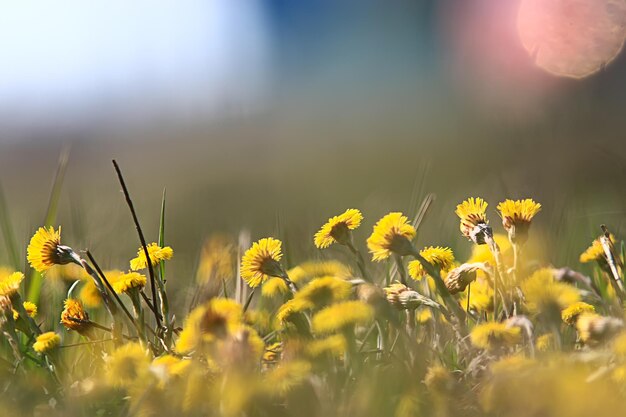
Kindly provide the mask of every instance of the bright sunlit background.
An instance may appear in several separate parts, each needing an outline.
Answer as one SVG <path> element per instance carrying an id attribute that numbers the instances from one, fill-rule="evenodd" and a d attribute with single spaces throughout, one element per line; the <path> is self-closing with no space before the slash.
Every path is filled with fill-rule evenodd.
<path id="1" fill-rule="evenodd" d="M 581 238 L 570 243 L 583 249 L 603 221 L 619 233 L 625 212 L 626 59 L 622 50 L 626 27 L 626 0 L 410 1 L 300 1 L 280 0 L 74 1 L 0 1 L 0 177 L 20 241 L 24 244 L 45 213 L 51 182 L 62 146 L 70 146 L 70 158 L 59 216 L 66 237 L 98 252 L 111 263 L 130 257 L 138 243 L 109 160 L 119 159 L 151 240 L 155 239 L 162 189 L 168 187 L 168 235 L 177 255 L 173 264 L 182 275 L 192 270 L 202 238 L 215 231 L 237 233 L 242 226 L 251 228 L 253 237 L 280 232 L 297 259 L 311 255 L 312 245 L 288 242 L 289 235 L 312 234 L 325 218 L 353 205 L 365 212 L 367 226 L 387 210 L 412 211 L 426 192 L 436 192 L 438 199 L 422 233 L 423 240 L 464 250 L 453 215 L 454 204 L 470 195 L 483 195 L 494 205 L 503 198 L 531 196 L 545 205 L 538 227 L 544 235 L 567 233 Z"/>

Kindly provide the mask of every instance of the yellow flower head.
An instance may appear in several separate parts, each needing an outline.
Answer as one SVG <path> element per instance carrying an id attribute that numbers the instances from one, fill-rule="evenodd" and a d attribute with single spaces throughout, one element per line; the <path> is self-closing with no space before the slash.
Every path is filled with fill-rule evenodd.
<path id="1" fill-rule="evenodd" d="M 314 315 L 312 319 L 312 330 L 316 333 L 330 333 L 348 328 L 355 325 L 363 325 L 368 323 L 373 319 L 374 311 L 372 307 L 360 301 L 347 301 L 338 303 L 325 308 Z"/>
<path id="2" fill-rule="evenodd" d="M 499 203 L 497 207 L 502 218 L 502 224 L 507 231 L 511 242 L 523 244 L 528 239 L 528 229 L 533 218 L 541 209 L 541 204 L 537 203 L 533 199 L 515 200 L 508 199 L 503 202 Z"/>
<path id="3" fill-rule="evenodd" d="M 261 289 L 263 297 L 270 298 L 276 297 L 280 295 L 287 294 L 290 292 L 289 287 L 284 279 L 280 278 L 273 277 L 266 280 Z"/>
<path id="4" fill-rule="evenodd" d="M 79 297 L 82 302 L 86 306 L 90 308 L 96 308 L 102 305 L 102 299 L 101 295 L 92 279 L 85 280 L 84 284 L 79 293 Z M 105 273 L 108 279 L 113 280 L 109 275 Z"/>
<path id="5" fill-rule="evenodd" d="M 599 237 L 593 241 L 591 246 L 589 247 L 580 255 L 579 260 L 581 263 L 598 262 L 601 266 L 606 265 L 606 254 L 603 246 L 601 242 L 601 238 Z M 613 234 L 609 234 L 609 239 L 611 243 L 615 244 L 616 240 Z"/>
<path id="6" fill-rule="evenodd" d="M 311 365 L 309 362 L 301 360 L 294 360 L 292 361 L 284 362 L 270 371 L 265 376 L 265 382 L 264 387 L 269 391 L 270 395 L 286 395 L 291 389 L 300 384 L 308 377 L 311 371 Z"/>
<path id="7" fill-rule="evenodd" d="M 350 242 L 350 235 L 349 231 L 359 227 L 363 219 L 363 217 L 360 211 L 356 209 L 349 209 L 342 214 L 330 218 L 315 235 L 314 240 L 315 247 L 322 249 L 328 247 L 335 242 L 342 244 L 346 244 Z"/>
<path id="8" fill-rule="evenodd" d="M 151 264 L 154 266 L 158 264 L 162 261 L 171 259 L 173 256 L 173 249 L 168 246 L 161 248 L 158 244 L 153 242 L 146 246 L 149 254 Z M 130 262 L 130 269 L 134 271 L 145 269 L 148 265 L 146 259 L 145 253 L 143 247 L 139 247 L 137 254 L 137 257 L 132 259 Z"/>
<path id="9" fill-rule="evenodd" d="M 486 216 L 486 211 L 488 204 L 481 198 L 476 198 L 470 197 L 457 206 L 455 212 L 460 219 L 460 229 L 462 234 L 471 240 L 475 240 L 474 236 L 476 233 L 475 228 L 478 226 L 487 225 L 488 223 Z"/>
<path id="10" fill-rule="evenodd" d="M 526 306 L 531 313 L 548 312 L 555 310 L 561 311 L 580 300 L 580 293 L 575 287 L 555 280 L 553 270 L 549 268 L 544 268 L 537 271 L 521 284 L 522 291 L 526 299 Z"/>
<path id="11" fill-rule="evenodd" d="M 342 334 L 335 334 L 322 339 L 311 340 L 306 346 L 306 351 L 309 356 L 316 358 L 324 355 L 328 355 L 332 357 L 340 357 L 345 351 L 347 346 L 347 342 L 345 338 Z"/>
<path id="12" fill-rule="evenodd" d="M 132 342 L 133 343 L 127 343 L 117 348 L 106 361 L 106 373 L 107 379 L 110 385 L 120 387 L 132 387 L 138 382 L 143 381 L 149 375 L 150 359 L 148 352 L 141 344 Z"/>
<path id="13" fill-rule="evenodd" d="M 373 232 L 367 240 L 367 245 L 372 257 L 372 261 L 381 261 L 386 259 L 394 252 L 402 256 L 409 255 L 412 249 L 410 242 L 416 235 L 416 229 L 409 223 L 408 218 L 399 212 L 393 212 L 386 215 L 377 222 L 373 229 Z"/>
<path id="14" fill-rule="evenodd" d="M 16 293 L 19 289 L 21 283 L 24 278 L 24 274 L 20 272 L 16 272 L 10 273 L 7 271 L 0 271 L 0 296 L 5 296 L 9 297 Z"/>
<path id="15" fill-rule="evenodd" d="M 191 360 L 185 360 L 169 354 L 167 354 L 154 359 L 151 364 L 149 369 L 159 380 L 162 389 L 168 381 L 174 378 L 184 375 L 191 365 Z"/>
<path id="16" fill-rule="evenodd" d="M 91 325 L 88 314 L 84 309 L 82 303 L 78 300 L 69 298 L 64 301 L 64 309 L 61 314 L 61 322 L 67 329 L 76 331 L 80 333 L 86 331 Z"/>
<path id="17" fill-rule="evenodd" d="M 569 325 L 575 325 L 577 321 L 579 316 L 584 313 L 595 313 L 595 308 L 594 306 L 584 302 L 576 302 L 561 311 L 561 317 L 564 322 Z"/>
<path id="18" fill-rule="evenodd" d="M 471 290 L 469 304 L 470 310 L 473 310 L 479 313 L 489 312 L 493 311 L 493 297 L 494 291 L 486 279 L 477 279 L 471 286 Z M 461 295 L 459 302 L 461 306 L 465 309 L 467 308 L 468 291 L 464 291 Z"/>
<path id="19" fill-rule="evenodd" d="M 300 283 L 325 276 L 333 276 L 344 279 L 352 276 L 352 273 L 349 267 L 338 261 L 332 260 L 328 261 L 310 261 L 304 262 L 293 268 L 288 271 L 288 275 L 291 280 L 296 283 Z"/>
<path id="20" fill-rule="evenodd" d="M 548 333 L 542 335 L 538 337 L 535 343 L 536 349 L 541 352 L 545 352 L 553 350 L 556 346 L 553 333 Z"/>
<path id="21" fill-rule="evenodd" d="M 49 351 L 54 348 L 60 344 L 60 336 L 54 332 L 50 331 L 37 336 L 36 341 L 33 345 L 34 350 L 39 353 L 44 353 Z"/>
<path id="22" fill-rule="evenodd" d="M 432 265 L 442 271 L 446 271 L 454 265 L 455 260 L 453 252 L 450 248 L 437 246 L 437 247 L 430 246 L 425 248 L 420 251 L 420 255 Z M 408 266 L 409 275 L 416 280 L 421 280 L 427 273 L 420 261 L 414 260 L 409 263 Z"/>
<path id="23" fill-rule="evenodd" d="M 315 279 L 310 282 L 297 293 L 296 292 L 295 298 L 306 300 L 318 307 L 348 298 L 351 292 L 352 285 L 348 282 L 334 277 L 324 277 Z"/>
<path id="24" fill-rule="evenodd" d="M 278 310 L 276 315 L 277 321 L 283 324 L 291 321 L 297 314 L 313 308 L 314 306 L 312 302 L 306 299 L 299 297 L 301 298 L 294 298 L 281 305 Z"/>
<path id="25" fill-rule="evenodd" d="M 40 227 L 31 239 L 27 249 L 27 259 L 32 268 L 41 273 L 45 271 L 54 265 L 61 264 L 66 264 L 72 261 L 67 252 L 60 249 L 61 237 L 61 227 L 56 232 L 52 226 L 47 229 L 44 227 Z"/>
<path id="26" fill-rule="evenodd" d="M 479 348 L 489 350 L 497 350 L 498 348 L 511 347 L 521 342 L 521 329 L 518 327 L 508 327 L 505 323 L 495 322 L 488 322 L 477 325 L 473 328 L 470 334 L 470 339 L 473 345 Z"/>
<path id="27" fill-rule="evenodd" d="M 272 238 L 263 238 L 253 244 L 245 253 L 242 259 L 241 268 L 241 276 L 248 284 L 252 288 L 259 286 L 271 277 L 279 277 L 283 278 L 285 274 L 282 267 L 279 262 L 282 257 L 281 247 L 282 243 L 280 240 Z"/>
<path id="28" fill-rule="evenodd" d="M 30 318 L 31 317 L 35 317 L 37 314 L 38 310 L 37 305 L 29 301 L 24 301 L 23 304 L 24 309 Z M 19 315 L 18 311 L 14 310 L 13 311 L 13 316 L 14 320 L 18 320 L 19 316 Z"/>
<path id="29" fill-rule="evenodd" d="M 487 245 L 473 245 L 471 256 L 467 261 L 469 263 L 486 262 L 492 265 L 495 265 L 495 259 L 492 252 Z M 493 239 L 499 247 L 502 255 L 505 259 L 512 255 L 512 246 L 507 236 L 500 233 L 493 234 Z"/>
<path id="30" fill-rule="evenodd" d="M 220 283 L 224 280 L 228 280 L 233 278 L 235 274 L 235 255 L 236 249 L 233 243 L 228 237 L 221 235 L 212 235 L 204 244 L 201 253 L 198 269 L 196 275 L 197 282 L 202 283 L 212 281 L 216 281 Z"/>
<path id="31" fill-rule="evenodd" d="M 123 293 L 127 293 L 133 289 L 140 289 L 144 287 L 147 281 L 146 276 L 135 272 L 128 272 L 130 273 L 121 274 L 116 277 L 111 283 L 115 292 L 119 294 Z"/>

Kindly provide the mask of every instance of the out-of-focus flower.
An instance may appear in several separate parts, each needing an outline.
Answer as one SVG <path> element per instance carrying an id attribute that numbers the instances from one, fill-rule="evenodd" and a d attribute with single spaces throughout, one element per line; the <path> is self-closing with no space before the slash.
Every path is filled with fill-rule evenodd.
<path id="1" fill-rule="evenodd" d="M 266 347 L 263 356 L 263 361 L 266 363 L 275 363 L 280 359 L 283 348 L 282 342 L 276 342 Z"/>
<path id="2" fill-rule="evenodd" d="M 450 248 L 437 246 L 437 247 L 430 246 L 423 249 L 418 253 L 432 265 L 442 271 L 446 271 L 454 265 L 455 260 L 453 252 Z M 416 280 L 421 280 L 427 273 L 420 261 L 414 260 L 408 263 L 408 272 L 411 277 Z"/>
<path id="3" fill-rule="evenodd" d="M 348 298 L 351 292 L 352 286 L 350 283 L 332 276 L 328 277 L 317 278 L 311 281 L 296 294 L 294 298 L 306 300 L 318 307 L 324 306 L 334 302 L 340 301 Z"/>
<path id="4" fill-rule="evenodd" d="M 10 273 L 7 271 L 0 271 L 0 295 L 10 297 L 18 291 L 21 283 L 24 278 L 24 274 L 20 272 L 16 272 Z"/>
<path id="5" fill-rule="evenodd" d="M 325 338 L 313 340 L 307 344 L 306 349 L 307 352 L 311 357 L 316 358 L 324 355 L 328 355 L 332 357 L 340 357 L 345 352 L 347 345 L 345 337 L 341 334 L 334 334 Z"/>
<path id="6" fill-rule="evenodd" d="M 506 199 L 506 200 L 498 204 L 497 208 L 500 212 L 504 228 L 508 231 L 510 242 L 523 244 L 528 239 L 528 232 L 532 219 L 541 209 L 541 204 L 537 203 L 533 199 L 515 200 Z"/>
<path id="7" fill-rule="evenodd" d="M 485 244 L 485 234 L 492 234 L 491 229 L 488 225 L 486 214 L 488 203 L 481 198 L 475 198 L 471 197 L 457 205 L 455 212 L 460 219 L 460 230 L 462 234 L 470 240 L 477 244 Z"/>
<path id="8" fill-rule="evenodd" d="M 377 222 L 373 229 L 373 232 L 367 240 L 367 245 L 369 250 L 372 255 L 372 260 L 377 262 L 387 259 L 393 252 L 401 256 L 411 255 L 413 249 L 410 241 L 416 236 L 416 229 L 409 223 L 408 218 L 399 212 L 393 212 L 386 215 Z"/>
<path id="9" fill-rule="evenodd" d="M 126 293 L 135 289 L 141 290 L 146 284 L 147 280 L 146 276 L 141 274 L 137 272 L 130 272 L 128 273 L 123 273 L 118 275 L 113 279 L 109 279 L 111 280 L 111 284 L 115 292 L 119 294 Z"/>
<path id="10" fill-rule="evenodd" d="M 24 301 L 23 304 L 24 309 L 30 318 L 36 317 L 37 313 L 38 313 L 38 309 L 37 305 L 29 301 Z M 13 311 L 13 316 L 14 320 L 18 320 L 19 316 L 19 315 L 18 311 L 14 310 Z"/>
<path id="11" fill-rule="evenodd" d="M 170 260 L 173 256 L 174 253 L 172 248 L 168 246 L 161 247 L 155 242 L 146 245 L 151 263 L 154 266 L 165 260 Z M 148 265 L 143 247 L 140 247 L 137 252 L 137 256 L 130 261 L 130 269 L 134 271 L 145 269 Z"/>
<path id="12" fill-rule="evenodd" d="M 492 275 L 490 268 L 486 263 L 466 263 L 449 271 L 444 281 L 446 287 L 451 294 L 455 294 L 464 291 L 470 283 L 476 280 L 477 275 L 477 271 L 487 272 L 489 276 Z"/>
<path id="13" fill-rule="evenodd" d="M 315 306 L 309 300 L 301 298 L 295 298 L 288 301 L 280 306 L 277 312 L 276 317 L 279 322 L 284 324 L 291 321 L 297 314 L 313 308 Z"/>
<path id="14" fill-rule="evenodd" d="M 56 347 L 60 344 L 60 336 L 56 333 L 52 331 L 48 332 L 40 334 L 42 335 L 37 336 L 36 341 L 33 345 L 34 350 L 39 353 L 44 353 L 49 351 Z"/>
<path id="15" fill-rule="evenodd" d="M 61 245 L 61 226 L 56 232 L 51 225 L 49 228 L 41 227 L 34 234 L 31 239 L 27 249 L 27 259 L 32 268 L 38 272 L 42 273 L 54 265 L 60 265 L 67 264 L 73 261 L 71 256 L 72 252 L 71 248 Z"/>
<path id="16" fill-rule="evenodd" d="M 471 293 L 469 296 L 469 305 L 470 309 L 480 313 L 489 312 L 493 311 L 493 296 L 494 292 L 492 287 L 491 287 L 486 279 L 478 279 L 471 285 Z M 461 295 L 459 302 L 464 309 L 467 308 L 467 302 L 468 294 L 465 290 Z"/>
<path id="17" fill-rule="evenodd" d="M 467 261 L 467 263 L 476 263 L 481 262 L 488 263 L 491 265 L 495 265 L 495 259 L 492 252 L 487 245 L 473 245 L 472 252 L 470 257 Z M 512 246 L 507 236 L 501 233 L 497 233 L 493 235 L 494 242 L 499 246 L 502 255 L 505 261 L 512 255 Z"/>
<path id="18" fill-rule="evenodd" d="M 580 255 L 579 260 L 581 263 L 585 263 L 596 262 L 604 269 L 608 268 L 607 256 L 603 245 L 601 240 L 602 236 L 595 239 L 589 247 Z M 609 234 L 609 240 L 611 244 L 615 244 L 616 240 L 613 234 Z"/>
<path id="19" fill-rule="evenodd" d="M 83 303 L 86 306 L 90 308 L 96 308 L 102 306 L 102 297 L 100 293 L 92 279 L 85 280 L 79 294 L 79 298 Z M 106 277 L 111 280 L 111 277 L 105 273 Z"/>
<path id="20" fill-rule="evenodd" d="M 368 323 L 373 319 L 374 311 L 370 306 L 360 301 L 346 301 L 340 303 L 334 304 L 320 311 L 313 316 L 312 321 L 312 330 L 316 333 L 330 333 L 343 330 L 351 327 L 355 325 L 363 325 Z"/>
<path id="21" fill-rule="evenodd" d="M 204 283 L 215 280 L 221 283 L 224 280 L 229 280 L 235 275 L 234 271 L 235 255 L 235 246 L 228 237 L 221 235 L 214 235 L 206 240 L 202 248 L 198 269 L 196 275 L 197 282 Z"/>
<path id="22" fill-rule="evenodd" d="M 167 354 L 162 356 L 155 358 L 150 365 L 149 369 L 159 380 L 161 388 L 170 380 L 177 377 L 182 377 L 191 365 L 191 361 L 179 358 L 169 354 Z"/>
<path id="23" fill-rule="evenodd" d="M 91 326 L 88 313 L 84 309 L 82 303 L 78 300 L 69 298 L 64 301 L 64 309 L 61 314 L 61 323 L 68 329 L 82 333 L 88 330 Z"/>
<path id="24" fill-rule="evenodd" d="M 583 302 L 575 302 L 566 308 L 561 311 L 561 317 L 564 322 L 569 325 L 575 325 L 580 315 L 586 313 L 595 313 L 595 307 L 587 303 Z"/>
<path id="25" fill-rule="evenodd" d="M 109 384 L 113 386 L 129 388 L 139 383 L 145 383 L 145 379 L 149 374 L 151 359 L 148 352 L 141 344 L 132 342 L 123 345 L 117 348 L 106 361 L 106 374 Z"/>
<path id="26" fill-rule="evenodd" d="M 321 249 L 329 247 L 332 244 L 336 242 L 345 245 L 351 242 L 350 230 L 353 230 L 359 227 L 363 219 L 363 217 L 360 211 L 356 209 L 349 209 L 342 214 L 333 217 L 328 220 L 315 235 L 314 240 L 315 246 Z"/>
<path id="27" fill-rule="evenodd" d="M 580 340 L 586 344 L 595 345 L 609 340 L 622 330 L 624 326 L 624 324 L 622 320 L 612 317 L 607 317 L 592 313 L 583 313 L 577 318 L 576 327 Z"/>
<path id="28" fill-rule="evenodd" d="M 285 362 L 274 368 L 265 375 L 265 382 L 264 386 L 270 395 L 284 395 L 292 389 L 305 381 L 311 372 L 311 365 L 309 362 L 302 360 L 296 360 Z"/>
<path id="29" fill-rule="evenodd" d="M 550 351 L 554 349 L 556 345 L 555 346 L 554 333 L 547 333 L 537 337 L 535 344 L 536 349 L 541 352 L 546 352 Z"/>
<path id="30" fill-rule="evenodd" d="M 279 262 L 282 257 L 282 253 L 281 249 L 282 243 L 280 240 L 272 238 L 263 238 L 253 244 L 245 253 L 242 259 L 241 268 L 241 276 L 248 285 L 253 288 L 262 284 L 271 277 L 277 277 L 284 278 L 286 275 L 282 267 Z"/>
<path id="31" fill-rule="evenodd" d="M 446 367 L 439 365 L 428 367 L 424 381 L 424 383 L 431 394 L 438 396 L 446 396 L 453 392 L 456 385 L 456 381 Z"/>
<path id="32" fill-rule="evenodd" d="M 343 279 L 351 278 L 352 273 L 349 267 L 338 261 L 331 260 L 329 261 L 312 261 L 304 262 L 293 268 L 288 270 L 288 275 L 291 280 L 296 283 L 300 283 L 325 276 L 332 276 Z"/>
<path id="33" fill-rule="evenodd" d="M 511 347 L 521 342 L 521 329 L 518 327 L 508 327 L 505 323 L 493 322 L 488 322 L 477 325 L 473 328 L 470 334 L 470 339 L 473 345 L 479 348 L 489 350 L 496 350 L 500 348 Z"/>
<path id="34" fill-rule="evenodd" d="M 564 283 L 555 281 L 553 270 L 549 268 L 542 268 L 534 273 L 520 285 L 526 300 L 526 306 L 531 313 L 550 312 L 555 310 L 559 312 L 580 300 L 580 293 L 576 288 Z"/>

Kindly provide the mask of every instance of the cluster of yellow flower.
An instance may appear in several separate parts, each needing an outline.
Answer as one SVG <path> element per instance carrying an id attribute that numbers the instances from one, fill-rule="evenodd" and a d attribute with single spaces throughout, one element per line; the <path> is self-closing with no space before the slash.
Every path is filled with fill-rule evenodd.
<path id="1" fill-rule="evenodd" d="M 57 264 L 74 284 L 60 285 L 68 291 L 61 310 L 46 304 L 43 315 L 60 310 L 60 326 L 52 330 L 47 321 L 37 323 L 39 311 L 33 300 L 22 301 L 20 290 L 25 274 L 0 268 L 0 325 L 6 340 L 0 351 L 6 364 L 25 362 L 24 380 L 35 374 L 43 388 L 35 395 L 37 400 L 23 406 L 11 400 L 0 400 L 0 408 L 32 412 L 35 406 L 61 409 L 68 415 L 221 415 L 225 416 L 304 415 L 469 415 L 584 415 L 597 409 L 608 415 L 621 415 L 626 394 L 626 332 L 624 322 L 623 257 L 616 238 L 606 230 L 580 257 L 581 263 L 595 262 L 597 267 L 591 277 L 571 269 L 539 265 L 526 255 L 530 225 L 542 206 L 531 199 L 502 201 L 497 207 L 506 234 L 495 233 L 488 221 L 486 200 L 471 197 L 456 207 L 461 234 L 472 243 L 472 255 L 460 262 L 450 247 L 439 245 L 416 247 L 416 225 L 400 212 L 391 212 L 377 221 L 365 243 L 373 262 L 386 264 L 384 269 L 367 262 L 355 237 L 365 217 L 355 208 L 330 218 L 313 237 L 314 247 L 325 250 L 336 243 L 354 263 L 331 260 L 306 261 L 294 266 L 284 261 L 282 241 L 269 236 L 244 247 L 223 236 L 209 239 L 202 250 L 191 303 L 172 310 L 189 312 L 180 326 L 170 308 L 163 263 L 173 257 L 173 249 L 160 243 L 142 244 L 127 273 L 120 270 L 103 271 L 88 251 L 86 258 L 61 242 L 61 228 L 39 228 L 27 248 L 29 265 L 53 281 Z M 71 296 L 77 285 L 81 286 L 77 297 Z M 238 268 L 234 259 L 242 252 Z"/>

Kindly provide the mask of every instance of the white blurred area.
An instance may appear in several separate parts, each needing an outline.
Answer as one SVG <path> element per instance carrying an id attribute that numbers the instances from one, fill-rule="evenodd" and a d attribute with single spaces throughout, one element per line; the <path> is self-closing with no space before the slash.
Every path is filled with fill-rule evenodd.
<path id="1" fill-rule="evenodd" d="M 259 1 L 205 0 L 132 0 L 70 0 L 48 1 L 0 1 L 0 129 L 0 143 L 25 138 L 34 131 L 52 129 L 79 129 L 83 126 L 140 125 L 175 120 L 179 122 L 209 118 L 213 115 L 251 112 L 262 102 L 267 86 L 269 47 L 267 28 Z"/>

